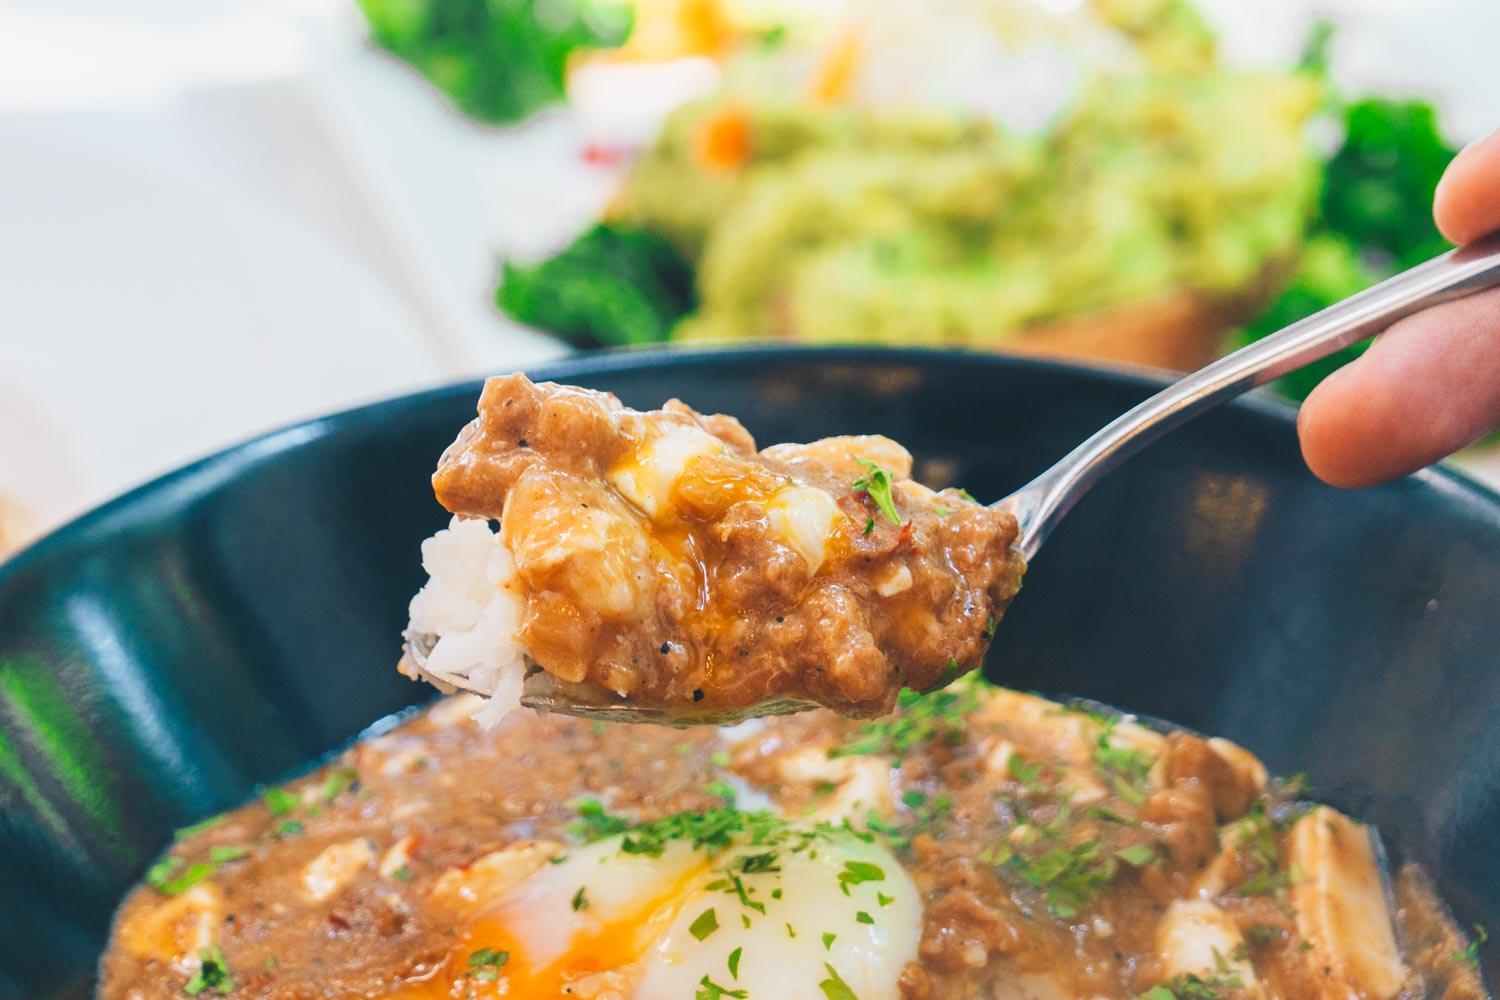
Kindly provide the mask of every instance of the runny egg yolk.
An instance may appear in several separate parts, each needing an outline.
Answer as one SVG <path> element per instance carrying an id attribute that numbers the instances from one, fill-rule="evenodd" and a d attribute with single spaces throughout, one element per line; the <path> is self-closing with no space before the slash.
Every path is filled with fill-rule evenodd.
<path id="1" fill-rule="evenodd" d="M 685 840 L 668 841 L 657 854 L 628 854 L 617 836 L 572 850 L 487 906 L 459 935 L 442 971 L 427 982 L 409 984 L 394 995 L 410 1000 L 462 997 L 550 1000 L 567 997 L 623 997 L 632 1000 L 685 1000 L 695 994 L 705 978 L 722 987 L 785 1000 L 822 1000 L 821 984 L 835 971 L 862 1000 L 895 1000 L 900 969 L 916 956 L 921 911 L 915 886 L 886 849 L 839 834 L 799 848 L 744 844 L 710 855 Z"/>

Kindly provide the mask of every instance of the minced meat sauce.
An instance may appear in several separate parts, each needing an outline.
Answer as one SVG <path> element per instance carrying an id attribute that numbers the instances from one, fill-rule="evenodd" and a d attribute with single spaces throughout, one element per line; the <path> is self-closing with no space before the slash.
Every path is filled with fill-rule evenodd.
<path id="1" fill-rule="evenodd" d="M 732 728 L 671 729 L 516 713 L 489 732 L 468 722 L 475 698 L 446 699 L 396 728 L 359 743 L 319 770 L 184 832 L 121 907 L 101 970 L 100 997 L 115 1000 L 210 995 L 274 998 L 578 997 L 591 1000 L 948 1000 L 975 998 L 1464 998 L 1485 994 L 1436 898 L 1404 877 L 1393 910 L 1371 831 L 1329 808 L 1309 805 L 1238 746 L 965 681 L 938 693 L 904 697 L 894 716 L 865 723 L 819 711 Z M 672 991 L 655 986 L 717 946 L 712 965 Z M 852 935 L 869 932 L 870 948 L 842 953 Z M 823 892 L 811 908 L 793 903 L 796 893 Z M 750 984 L 788 975 L 775 989 Z M 652 883 L 653 866 L 676 865 Z"/>
<path id="2" fill-rule="evenodd" d="M 647 706 L 672 719 L 723 718 L 820 705 L 855 718 L 888 713 L 901 689 L 926 690 L 978 667 L 998 620 L 1020 585 L 1024 564 L 1014 549 L 1018 529 L 1014 517 L 979 504 L 960 489 L 930 490 L 910 479 L 912 457 L 899 444 L 880 436 L 839 437 L 758 449 L 749 433 L 732 416 L 699 414 L 676 400 L 653 412 L 631 411 L 609 394 L 510 376 L 488 379 L 474 420 L 444 455 L 433 481 L 438 500 L 455 515 L 496 520 L 513 558 L 526 605 L 516 642 L 546 675 L 554 703 Z"/>

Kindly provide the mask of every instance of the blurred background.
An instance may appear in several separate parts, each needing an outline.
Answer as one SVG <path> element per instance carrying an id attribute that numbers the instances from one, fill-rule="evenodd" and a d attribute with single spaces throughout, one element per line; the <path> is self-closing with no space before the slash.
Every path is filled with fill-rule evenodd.
<path id="1" fill-rule="evenodd" d="M 1446 248 L 1429 221 L 1432 186 L 1455 150 L 1500 122 L 1500 4 L 1488 0 L 658 0 L 3 0 L 0 4 L 0 552 L 170 467 L 283 423 L 447 380 L 528 366 L 584 348 L 763 339 L 951 345 L 1187 369 Z M 1465 457 L 1488 476 L 1500 463 L 1482 447 Z M 1298 398 L 1322 371 L 1277 387 Z"/>

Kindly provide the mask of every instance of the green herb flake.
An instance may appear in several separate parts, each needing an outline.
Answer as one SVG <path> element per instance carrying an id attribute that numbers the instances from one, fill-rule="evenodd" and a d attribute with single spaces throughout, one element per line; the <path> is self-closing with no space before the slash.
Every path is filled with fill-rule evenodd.
<path id="1" fill-rule="evenodd" d="M 1156 853 L 1150 846 L 1143 844 L 1136 844 L 1115 852 L 1115 857 L 1129 865 L 1140 868 L 1156 860 Z"/>
<path id="2" fill-rule="evenodd" d="M 358 771 L 352 767 L 339 767 L 330 772 L 323 782 L 320 793 L 323 802 L 332 803 L 340 794 L 356 785 L 359 779 Z"/>
<path id="3" fill-rule="evenodd" d="M 850 893 L 850 886 L 875 881 L 882 881 L 886 878 L 883 870 L 878 866 L 869 862 L 853 861 L 846 861 L 837 877 L 841 890 L 847 897 Z"/>
<path id="4" fill-rule="evenodd" d="M 856 921 L 862 924 L 873 925 L 875 921 L 871 914 L 866 911 L 861 910 L 856 912 Z"/>
<path id="5" fill-rule="evenodd" d="M 731 758 L 729 753 L 722 751 L 717 751 L 710 755 L 710 762 L 713 766 L 721 768 L 728 768 L 731 763 Z"/>
<path id="6" fill-rule="evenodd" d="M 906 807 L 914 810 L 924 804 L 927 800 L 927 795 L 921 791 L 913 790 L 909 790 L 902 794 L 901 801 Z"/>
<path id="7" fill-rule="evenodd" d="M 700 981 L 700 987 L 695 993 L 695 1000 L 723 1000 L 728 997 L 734 1000 L 745 1000 L 748 996 L 748 991 L 741 989 L 730 989 L 714 983 L 709 976 L 705 975 Z"/>
<path id="8" fill-rule="evenodd" d="M 1243 933 L 1246 940 L 1251 946 L 1264 946 L 1269 945 L 1281 939 L 1283 935 L 1282 929 L 1273 924 L 1255 923 L 1245 928 Z"/>
<path id="9" fill-rule="evenodd" d="M 586 887 L 581 886 L 577 891 L 572 898 L 571 905 L 573 911 L 578 912 L 588 909 L 589 903 L 586 897 Z"/>
<path id="10" fill-rule="evenodd" d="M 1454 953 L 1451 957 L 1452 963 L 1467 965 L 1471 970 L 1478 972 L 1480 963 L 1479 954 L 1480 949 L 1488 940 L 1489 936 L 1485 926 L 1476 923 L 1473 927 L 1474 935 L 1466 948 Z"/>
<path id="11" fill-rule="evenodd" d="M 970 673 L 926 694 L 904 689 L 898 694 L 896 711 L 892 715 L 862 724 L 849 742 L 834 747 L 827 752 L 829 758 L 888 755 L 898 760 L 908 752 L 938 741 L 954 744 L 963 738 L 965 717 L 982 703 L 987 683 Z"/>
<path id="12" fill-rule="evenodd" d="M 873 517 L 867 517 L 863 530 L 863 534 L 866 536 L 870 535 L 875 525 L 875 521 Z"/>
<path id="13" fill-rule="evenodd" d="M 786 927 L 789 938 L 795 939 L 797 937 L 797 933 L 793 925 L 787 922 Z"/>
<path id="14" fill-rule="evenodd" d="M 831 963 L 825 963 L 825 968 L 828 973 L 828 978 L 821 981 L 818 985 L 828 1000 L 858 1000 L 857 996 L 840 975 Z"/>
<path id="15" fill-rule="evenodd" d="M 732 978 L 737 981 L 738 979 L 738 970 L 742 954 L 742 947 L 737 947 L 729 954 L 727 962 L 727 966 Z"/>
<path id="16" fill-rule="evenodd" d="M 854 491 L 867 493 L 890 522 L 897 525 L 901 524 L 901 519 L 895 505 L 892 489 L 892 481 L 888 472 L 872 461 L 861 458 L 856 461 L 867 470 L 865 475 L 854 482 L 851 487 Z"/>
<path id="17" fill-rule="evenodd" d="M 284 815 L 296 808 L 302 803 L 300 797 L 281 788 L 273 787 L 266 790 L 261 797 L 272 817 Z"/>
<path id="18" fill-rule="evenodd" d="M 578 814 L 578 818 L 569 825 L 569 833 L 587 843 L 591 843 L 625 831 L 631 825 L 627 819 L 609 814 L 602 803 L 596 799 L 585 797 L 572 800 L 569 804 Z"/>
<path id="19" fill-rule="evenodd" d="M 304 826 L 301 822 L 295 821 L 285 821 L 276 828 L 276 835 L 282 837 L 300 834 L 304 831 Z"/>
<path id="20" fill-rule="evenodd" d="M 216 846 L 210 848 L 208 853 L 209 861 L 215 865 L 228 863 L 248 857 L 252 852 L 252 848 L 248 846 Z"/>
<path id="21" fill-rule="evenodd" d="M 235 984 L 221 949 L 215 944 L 199 951 L 200 966 L 183 988 L 185 993 L 192 997 L 208 991 L 220 995 L 226 995 L 232 992 Z"/>
<path id="22" fill-rule="evenodd" d="M 1208 979 L 1191 974 L 1176 976 L 1139 995 L 1135 1000 L 1227 1000 L 1234 992 L 1244 989 L 1244 984 L 1239 974 L 1223 971 Z M 1223 956 L 1216 956 L 1221 965 Z"/>
<path id="23" fill-rule="evenodd" d="M 1163 986 L 1157 985 L 1137 996 L 1136 1000 L 1177 1000 L 1176 995 L 1170 990 Z"/>
<path id="24" fill-rule="evenodd" d="M 831 950 L 832 945 L 836 939 L 837 935 L 830 932 L 824 932 L 821 937 L 822 942 L 826 950 Z"/>
<path id="25" fill-rule="evenodd" d="M 877 898 L 879 906 L 883 908 L 890 905 L 894 902 L 895 898 L 894 896 L 884 894 L 884 893 L 877 892 Z"/>
<path id="26" fill-rule="evenodd" d="M 697 940 L 702 941 L 719 928 L 715 908 L 709 908 L 702 912 L 692 923 L 689 928 L 690 932 Z"/>
<path id="27" fill-rule="evenodd" d="M 709 794 L 722 800 L 727 804 L 731 805 L 736 802 L 737 796 L 735 788 L 729 782 L 720 780 L 706 786 L 705 791 Z"/>
<path id="28" fill-rule="evenodd" d="M 218 814 L 191 825 L 177 830 L 174 834 L 174 840 L 179 841 L 193 837 L 223 823 L 226 817 L 222 814 Z"/>
<path id="29" fill-rule="evenodd" d="M 410 882 L 414 876 L 408 865 L 402 865 L 391 872 L 391 877 L 397 881 L 406 882 Z"/>
<path id="30" fill-rule="evenodd" d="M 215 870 L 215 865 L 208 863 L 195 863 L 189 866 L 179 875 L 174 873 L 181 863 L 179 859 L 169 859 L 152 866 L 147 875 L 147 881 L 155 890 L 164 895 L 171 896 L 179 895 L 209 878 Z"/>
<path id="31" fill-rule="evenodd" d="M 467 962 L 469 970 L 467 974 L 472 979 L 482 981 L 493 981 L 498 979 L 499 970 L 509 962 L 510 952 L 486 947 L 476 950 L 469 955 Z"/>

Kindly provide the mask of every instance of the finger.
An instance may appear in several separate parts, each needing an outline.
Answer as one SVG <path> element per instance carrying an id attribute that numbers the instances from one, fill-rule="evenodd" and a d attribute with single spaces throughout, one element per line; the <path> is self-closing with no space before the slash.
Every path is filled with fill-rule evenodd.
<path id="1" fill-rule="evenodd" d="M 1500 129 L 1466 147 L 1450 164 L 1438 184 L 1434 197 L 1434 219 L 1441 233 L 1452 242 L 1463 244 L 1500 230 Z"/>
<path id="2" fill-rule="evenodd" d="M 1309 395 L 1299 415 L 1298 426 L 1304 458 L 1314 473 L 1334 486 L 1359 487 L 1389 480 L 1419 469 L 1466 446 L 1500 424 L 1500 288 L 1427 310 L 1395 324 L 1360 358 L 1331 375 Z"/>

